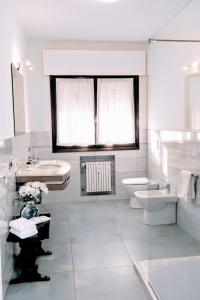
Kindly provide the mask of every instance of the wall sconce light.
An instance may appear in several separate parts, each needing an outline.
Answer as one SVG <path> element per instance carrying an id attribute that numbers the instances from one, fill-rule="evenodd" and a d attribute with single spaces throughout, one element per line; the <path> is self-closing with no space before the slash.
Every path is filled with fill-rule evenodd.
<path id="1" fill-rule="evenodd" d="M 186 72 L 186 71 L 190 73 L 199 73 L 200 71 L 200 61 L 195 61 L 189 65 L 185 65 L 182 69 L 182 71 Z"/>
<path id="2" fill-rule="evenodd" d="M 22 59 L 21 61 L 16 64 L 16 68 L 19 72 L 23 64 L 24 65 L 25 65 L 29 71 L 32 71 L 33 70 L 33 66 L 31 62 L 30 61 L 26 59 Z"/>
<path id="3" fill-rule="evenodd" d="M 193 73 L 197 73 L 199 70 L 200 63 L 197 61 L 196 61 L 192 63 L 192 69 Z"/>
<path id="4" fill-rule="evenodd" d="M 188 66 L 184 66 L 182 69 L 182 71 L 186 71 L 190 68 Z"/>
<path id="5" fill-rule="evenodd" d="M 0 143 L 0 148 L 5 148 L 6 146 L 5 141 L 1 140 Z"/>

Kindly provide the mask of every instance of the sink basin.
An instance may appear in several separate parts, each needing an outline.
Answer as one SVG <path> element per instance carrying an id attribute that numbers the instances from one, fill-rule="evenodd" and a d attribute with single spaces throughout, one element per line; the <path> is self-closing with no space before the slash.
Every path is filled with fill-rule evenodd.
<path id="1" fill-rule="evenodd" d="M 68 162 L 59 160 L 42 160 L 32 165 L 31 168 L 27 168 L 26 164 L 24 163 L 21 165 L 16 174 L 16 182 L 20 185 L 25 183 L 29 181 L 38 181 L 45 182 L 50 190 L 59 190 L 64 189 L 67 185 L 69 181 L 71 168 L 70 164 Z"/>
<path id="2" fill-rule="evenodd" d="M 50 170 L 60 168 L 63 166 L 56 164 L 40 164 L 42 165 L 38 165 L 37 168 L 40 169 L 45 169 L 43 170 L 48 169 Z"/>

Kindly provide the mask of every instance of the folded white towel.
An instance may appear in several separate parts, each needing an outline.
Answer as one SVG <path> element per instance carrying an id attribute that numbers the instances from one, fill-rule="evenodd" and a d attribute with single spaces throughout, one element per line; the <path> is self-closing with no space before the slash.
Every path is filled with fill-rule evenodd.
<path id="1" fill-rule="evenodd" d="M 13 228 L 10 228 L 10 232 L 15 235 L 22 239 L 28 238 L 37 234 L 38 232 L 36 228 L 36 226 L 32 227 L 34 228 L 28 230 L 27 228 L 27 230 L 19 231 Z"/>
<path id="2" fill-rule="evenodd" d="M 27 233 L 35 231 L 34 232 L 38 229 L 37 228 L 35 224 L 33 227 L 24 229 L 22 230 L 17 230 L 13 228 L 9 228 L 11 229 L 15 231 L 15 232 L 22 233 Z"/>
<path id="3" fill-rule="evenodd" d="M 51 218 L 46 216 L 37 216 L 39 217 L 34 217 L 29 220 L 35 224 L 38 224 L 49 221 L 50 219 L 51 221 Z"/>
<path id="4" fill-rule="evenodd" d="M 32 228 L 34 227 L 34 223 L 30 221 L 30 218 L 29 220 L 25 218 L 21 217 L 21 218 L 16 219 L 9 222 L 9 226 L 14 229 L 17 230 L 21 231 L 22 230 L 28 228 Z"/>
<path id="5" fill-rule="evenodd" d="M 192 172 L 184 170 L 183 169 L 180 173 L 178 183 L 177 194 L 180 199 L 186 201 L 190 201 L 195 199 L 195 185 L 196 179 L 193 175 L 192 177 Z"/>

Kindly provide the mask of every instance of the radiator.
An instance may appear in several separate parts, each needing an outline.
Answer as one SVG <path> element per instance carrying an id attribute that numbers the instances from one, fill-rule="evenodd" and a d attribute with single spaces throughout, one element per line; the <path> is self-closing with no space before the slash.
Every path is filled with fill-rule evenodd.
<path id="1" fill-rule="evenodd" d="M 111 161 L 102 161 L 100 162 L 86 162 L 86 191 L 87 193 L 104 192 L 109 192 L 112 190 L 111 175 Z"/>

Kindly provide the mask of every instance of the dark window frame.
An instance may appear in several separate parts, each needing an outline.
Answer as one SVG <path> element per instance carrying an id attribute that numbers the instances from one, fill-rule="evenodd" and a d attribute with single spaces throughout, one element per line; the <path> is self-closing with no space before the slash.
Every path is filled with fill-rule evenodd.
<path id="1" fill-rule="evenodd" d="M 52 133 L 52 147 L 53 153 L 64 152 L 81 152 L 100 151 L 104 151 L 127 150 L 138 150 L 139 148 L 139 75 L 129 75 L 125 76 L 125 75 L 120 76 L 120 75 L 99 76 L 95 75 L 96 76 L 84 75 L 50 75 L 50 87 L 51 109 Z M 134 105 L 135 127 L 135 142 L 127 144 L 115 144 L 111 146 L 110 145 L 100 144 L 90 145 L 86 147 L 84 146 L 63 146 L 57 145 L 57 115 L 56 82 L 57 78 L 89 78 L 94 80 L 94 98 L 95 110 L 94 121 L 97 116 L 97 78 L 129 78 L 133 79 L 134 92 L 133 96 L 134 100 Z M 95 142 L 96 140 L 96 124 L 95 126 Z"/>

